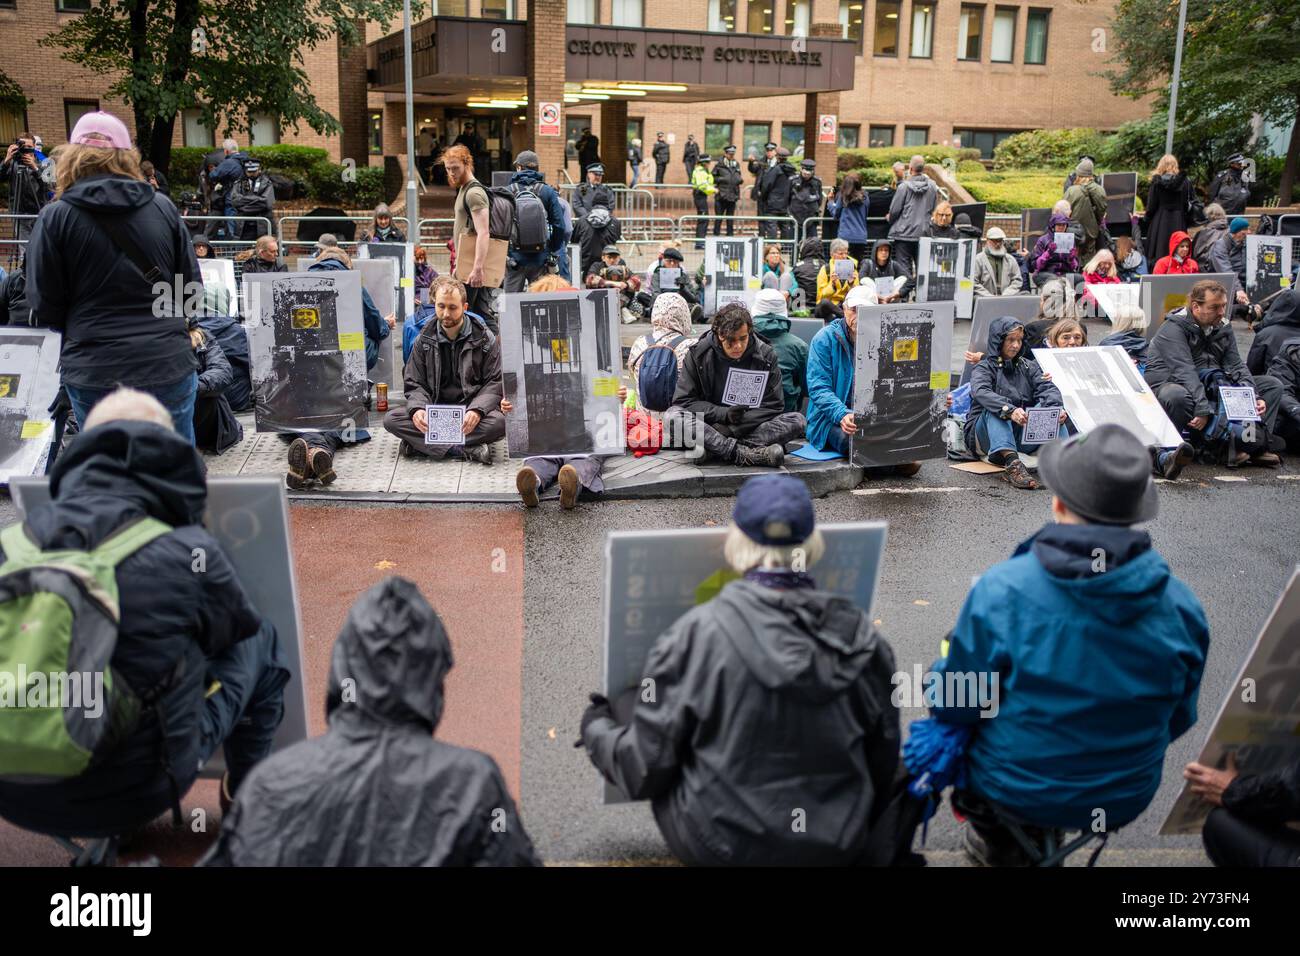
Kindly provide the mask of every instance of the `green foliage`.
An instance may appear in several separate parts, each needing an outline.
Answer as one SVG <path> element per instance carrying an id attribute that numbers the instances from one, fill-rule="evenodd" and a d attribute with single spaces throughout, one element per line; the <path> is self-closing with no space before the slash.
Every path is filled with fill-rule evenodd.
<path id="1" fill-rule="evenodd" d="M 355 182 L 346 182 L 342 176 L 346 167 L 321 159 L 310 167 L 305 178 L 309 192 L 309 197 L 318 203 L 356 208 L 371 208 L 386 198 L 383 194 L 384 173 L 382 168 L 368 167 L 358 167 L 350 172 L 355 173 Z"/>
<path id="2" fill-rule="evenodd" d="M 328 151 L 322 148 L 288 144 L 273 145 L 252 147 L 246 150 L 250 156 L 259 160 L 267 168 L 293 178 L 305 179 L 312 167 L 320 161 L 328 159 Z"/>
<path id="3" fill-rule="evenodd" d="M 251 147 L 247 152 L 262 162 L 265 171 L 277 173 L 305 183 L 308 191 L 306 198 L 324 204 L 341 205 L 353 208 L 369 208 L 385 200 L 382 168 L 360 167 L 355 170 L 355 183 L 346 182 L 343 177 L 345 166 L 329 162 L 327 151 L 319 148 L 289 145 Z M 212 150 L 200 147 L 184 147 L 171 150 L 171 181 L 182 189 L 194 188 L 203 159 Z"/>
<path id="4" fill-rule="evenodd" d="M 913 155 L 921 154 L 928 163 L 942 164 L 944 159 L 951 158 L 955 160 L 970 159 L 979 159 L 979 150 L 971 148 L 957 148 L 934 145 L 927 145 L 919 147 L 879 147 L 863 149 L 842 149 L 838 151 L 838 170 L 842 172 L 858 169 L 874 167 L 890 168 L 894 162 L 908 163 Z"/>
<path id="5" fill-rule="evenodd" d="M 32 102 L 23 92 L 21 86 L 0 69 L 0 108 L 21 112 Z"/>
<path id="6" fill-rule="evenodd" d="M 192 189 L 198 181 L 198 177 L 203 158 L 212 150 L 204 147 L 180 147 L 171 149 L 169 168 L 167 174 L 169 181 L 177 185 L 180 190 Z"/>
<path id="7" fill-rule="evenodd" d="M 980 161 L 965 159 L 958 164 L 958 174 L 970 174 L 981 175 L 986 172 L 986 168 Z"/>
<path id="8" fill-rule="evenodd" d="M 850 170 L 859 176 L 863 187 L 880 187 L 890 185 L 893 180 L 893 175 L 891 167 L 864 167 Z M 843 175 L 840 179 L 842 182 Z"/>
<path id="9" fill-rule="evenodd" d="M 983 171 L 977 174 L 960 175 L 960 185 L 969 192 L 976 201 L 988 203 L 988 211 L 992 213 L 1018 213 L 1027 208 L 1049 208 L 1062 197 L 1063 176 L 1058 170 L 1043 170 L 1033 171 L 1019 170 L 1011 173 Z"/>
<path id="10" fill-rule="evenodd" d="M 994 155 L 994 169 L 1040 169 L 1049 168 L 1072 169 L 1082 154 L 1097 157 L 1103 146 L 1104 138 L 1097 130 L 1089 128 L 1047 130 L 1043 129 L 1022 132 L 1009 137 L 997 146 Z"/>

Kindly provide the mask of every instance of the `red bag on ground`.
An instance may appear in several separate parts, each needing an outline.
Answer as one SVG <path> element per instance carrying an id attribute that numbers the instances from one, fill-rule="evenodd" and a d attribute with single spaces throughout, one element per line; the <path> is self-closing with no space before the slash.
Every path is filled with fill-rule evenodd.
<path id="1" fill-rule="evenodd" d="M 626 445 L 635 457 L 658 453 L 662 445 L 662 423 L 644 411 L 625 407 Z"/>

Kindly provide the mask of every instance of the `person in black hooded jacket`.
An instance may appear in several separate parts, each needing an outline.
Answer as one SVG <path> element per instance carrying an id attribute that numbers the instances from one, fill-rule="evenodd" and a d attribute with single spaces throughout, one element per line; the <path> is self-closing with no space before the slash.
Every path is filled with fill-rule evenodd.
<path id="1" fill-rule="evenodd" d="M 881 303 L 889 303 L 908 300 L 916 284 L 908 271 L 893 255 L 893 241 L 887 238 L 874 241 L 871 256 L 859 264 L 859 276 L 869 277 L 876 281 L 877 294 Z M 884 278 L 889 280 L 890 289 L 888 293 L 883 293 L 884 285 L 879 281 Z"/>
<path id="2" fill-rule="evenodd" d="M 223 799 L 236 792 L 250 768 L 268 753 L 283 712 L 283 688 L 290 675 L 280 662 L 275 630 L 251 604 L 221 546 L 201 525 L 206 503 L 204 466 L 196 450 L 166 425 L 167 413 L 155 399 L 133 390 L 122 390 L 103 400 L 59 459 L 50 475 L 50 502 L 31 509 L 24 524 L 29 536 L 43 549 L 90 549 L 132 522 L 147 515 L 173 527 L 116 565 L 121 624 L 110 666 L 139 695 L 162 689 L 157 717 L 149 712 L 105 761 L 66 781 L 34 785 L 0 782 L 0 816 L 21 827 L 45 833 L 95 837 L 114 836 L 141 826 L 178 803 L 206 761 L 224 744 L 229 775 L 223 781 Z M 196 554 L 204 555 L 204 573 L 193 571 Z"/>
<path id="3" fill-rule="evenodd" d="M 40 324 L 62 333 L 61 375 L 78 422 L 84 422 L 92 406 L 120 384 L 151 393 L 165 405 L 182 437 L 192 441 L 193 406 L 197 392 L 196 360 L 189 342 L 185 312 L 186 286 L 203 284 L 189 234 L 174 204 L 144 182 L 124 124 L 103 112 L 86 114 L 78 123 L 68 144 L 56 150 L 57 200 L 44 208 L 34 228 L 26 257 L 28 302 Z M 117 225 L 159 275 L 148 279 L 96 219 Z"/>
<path id="4" fill-rule="evenodd" d="M 863 610 L 846 598 L 818 589 L 813 569 L 824 549 L 807 486 L 796 477 L 773 474 L 752 478 L 738 492 L 724 553 L 732 571 L 744 578 L 728 582 L 715 598 L 685 613 L 651 646 L 629 715 L 622 712 L 626 694 L 613 703 L 595 694 L 581 721 L 581 740 L 593 765 L 630 799 L 651 799 L 654 816 L 672 853 L 691 865 L 841 865 L 865 863 L 872 827 L 885 804 L 898 763 L 899 714 L 890 701 L 895 667 L 892 650 Z M 649 701 L 638 693 L 647 685 L 655 689 Z"/>
<path id="5" fill-rule="evenodd" d="M 1246 360 L 1247 367 L 1253 375 L 1267 374 L 1271 361 L 1280 353 L 1284 343 L 1300 336 L 1300 298 L 1295 289 L 1285 289 L 1275 298 L 1257 329 Z"/>
<path id="6" fill-rule="evenodd" d="M 1300 333 L 1296 336 L 1286 342 L 1268 367 L 1268 373 L 1281 384 L 1282 390 L 1279 400 L 1279 413 L 1276 425 L 1279 434 L 1287 443 L 1288 450 L 1300 453 Z"/>
<path id="7" fill-rule="evenodd" d="M 453 665 L 451 645 L 441 619 L 412 582 L 393 576 L 371 587 L 354 602 L 333 649 L 325 706 L 329 726 L 325 734 L 282 750 L 261 763 L 247 779 L 202 866 L 536 866 L 541 864 L 496 762 L 487 754 L 445 743 L 434 736 L 444 711 L 444 679 Z"/>
<path id="8" fill-rule="evenodd" d="M 243 430 L 235 415 L 225 393 L 233 385 L 235 377 L 232 366 L 216 338 L 196 323 L 190 331 L 191 340 L 200 365 L 198 373 L 199 381 L 194 416 L 195 445 L 201 450 L 218 453 L 239 442 L 243 436 Z"/>
<path id="9" fill-rule="evenodd" d="M 827 261 L 823 241 L 811 235 L 802 241 L 799 248 L 799 257 L 792 271 L 799 289 L 803 294 L 803 307 L 810 308 L 817 300 L 817 277 Z"/>
<path id="10" fill-rule="evenodd" d="M 1279 769 L 1262 773 L 1243 773 L 1238 770 L 1234 753 L 1229 749 L 1225 769 L 1220 770 L 1195 762 L 1187 765 L 1183 773 L 1191 792 L 1213 806 L 1203 826 L 1202 837 L 1207 855 L 1217 867 L 1300 867 L 1300 832 L 1287 824 L 1300 823 L 1300 761 L 1293 760 Z"/>

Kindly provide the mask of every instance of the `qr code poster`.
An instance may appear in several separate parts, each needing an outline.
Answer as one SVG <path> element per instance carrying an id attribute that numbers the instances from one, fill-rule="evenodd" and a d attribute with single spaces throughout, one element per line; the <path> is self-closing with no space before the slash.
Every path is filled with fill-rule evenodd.
<path id="1" fill-rule="evenodd" d="M 769 372 L 765 371 L 755 371 L 731 368 L 728 373 L 723 395 L 723 404 L 731 406 L 743 406 L 753 408 L 761 406 Z"/>
<path id="2" fill-rule="evenodd" d="M 425 436 L 425 444 L 462 445 L 466 442 L 463 428 L 466 407 L 452 405 L 426 405 L 427 430 Z"/>

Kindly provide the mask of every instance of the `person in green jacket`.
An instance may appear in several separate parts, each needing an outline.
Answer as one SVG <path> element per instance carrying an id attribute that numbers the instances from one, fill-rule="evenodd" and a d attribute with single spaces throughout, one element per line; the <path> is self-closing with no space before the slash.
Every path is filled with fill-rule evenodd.
<path id="1" fill-rule="evenodd" d="M 756 295 L 753 307 L 754 330 L 776 351 L 781 372 L 785 412 L 800 412 L 808 395 L 806 372 L 809 349 L 803 340 L 791 333 L 785 297 L 778 289 L 761 289 Z"/>
<path id="2" fill-rule="evenodd" d="M 1085 158 L 1076 166 L 1074 183 L 1066 190 L 1064 198 L 1071 206 L 1070 218 L 1079 223 L 1085 233 L 1080 254 L 1080 262 L 1088 262 L 1098 249 L 1098 238 L 1106 223 L 1107 197 L 1102 187 L 1094 177 L 1094 166 L 1092 160 Z"/>
<path id="3" fill-rule="evenodd" d="M 708 223 L 707 218 L 709 214 L 709 197 L 717 192 L 713 176 L 710 170 L 713 160 L 707 153 L 700 156 L 691 176 L 692 195 L 698 217 L 702 217 L 696 222 L 696 249 L 704 249 L 704 238 L 707 232 Z"/>

